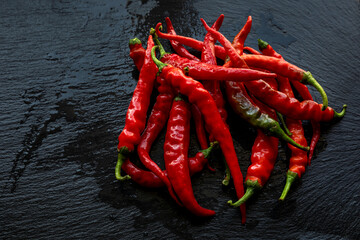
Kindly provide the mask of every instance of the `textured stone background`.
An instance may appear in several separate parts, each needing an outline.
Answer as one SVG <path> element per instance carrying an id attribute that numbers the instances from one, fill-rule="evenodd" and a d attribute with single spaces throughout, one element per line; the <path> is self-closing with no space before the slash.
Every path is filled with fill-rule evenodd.
<path id="1" fill-rule="evenodd" d="M 341 1 L 267 1 L 226 1 L 218 2 L 210 0 L 182 1 L 147 0 L 137 1 L 3 1 L 0 11 L 0 110 L 0 143 L 0 239 L 140 239 L 226 239 L 360 239 L 359 128 L 359 49 L 360 25 L 359 2 L 355 0 Z M 283 204 L 276 202 L 284 185 L 288 154 L 284 142 L 280 146 L 280 152 L 273 174 L 261 193 L 248 203 L 247 225 L 241 225 L 239 211 L 226 206 L 226 201 L 235 197 L 233 186 L 221 187 L 224 167 L 219 152 L 210 160 L 217 170 L 214 174 L 206 170 L 192 178 L 195 195 L 201 205 L 215 210 L 217 215 L 209 219 L 198 219 L 176 205 L 164 189 L 145 189 L 132 182 L 117 182 L 114 177 L 117 137 L 124 124 L 126 110 L 137 82 L 138 72 L 128 56 L 128 40 L 136 36 L 145 42 L 150 28 L 167 16 L 171 18 L 177 33 L 203 40 L 205 31 L 199 20 L 202 16 L 210 25 L 222 12 L 226 15 L 221 32 L 231 39 L 244 24 L 248 15 L 253 16 L 253 28 L 245 44 L 257 48 L 257 37 L 266 40 L 288 60 L 312 72 L 328 93 L 330 105 L 339 111 L 344 102 L 348 104 L 348 113 L 341 122 L 322 125 L 322 134 L 311 165 L 301 180 L 296 184 Z M 249 164 L 250 151 L 255 135 L 254 129 L 230 112 L 229 122 L 243 173 Z M 163 136 L 156 142 L 151 154 L 161 165 Z M 191 154 L 199 149 L 193 132 Z M 311 135 L 311 126 L 306 122 L 307 137 Z M 311 88 L 316 100 L 321 100 L 319 95 Z M 169 45 L 162 41 L 169 51 Z"/>

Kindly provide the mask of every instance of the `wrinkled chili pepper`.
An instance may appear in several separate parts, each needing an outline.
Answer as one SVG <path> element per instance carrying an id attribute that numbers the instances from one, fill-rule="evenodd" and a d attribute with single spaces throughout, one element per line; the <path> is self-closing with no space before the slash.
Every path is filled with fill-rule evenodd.
<path id="1" fill-rule="evenodd" d="M 169 180 L 165 174 L 160 168 L 150 157 L 149 153 L 152 145 L 155 140 L 165 125 L 168 118 L 172 103 L 173 99 L 175 95 L 170 85 L 169 85 L 162 79 L 158 77 L 160 84 L 158 88 L 159 93 L 150 115 L 148 119 L 146 127 L 143 133 L 142 133 L 140 142 L 137 147 L 137 152 L 140 160 L 144 165 L 148 169 L 153 172 L 163 181 L 167 188 L 172 198 L 180 205 L 181 205 L 176 196 L 174 192 L 171 184 Z"/>
<path id="2" fill-rule="evenodd" d="M 153 89 L 154 83 L 158 69 L 154 63 L 151 59 L 151 49 L 154 45 L 153 39 L 151 34 L 148 39 L 147 48 L 145 56 L 144 63 L 141 69 L 139 79 L 136 87 L 133 94 L 126 116 L 124 129 L 123 129 L 118 138 L 119 141 L 117 149 L 118 151 L 118 160 L 115 169 L 115 175 L 118 180 L 125 180 L 130 178 L 130 176 L 121 176 L 121 164 L 126 158 L 129 153 L 134 150 L 134 146 L 138 144 L 141 138 L 140 134 L 141 134 L 145 127 L 147 114 L 147 110 L 150 102 L 150 97 Z"/>
<path id="3" fill-rule="evenodd" d="M 261 113 L 260 109 L 253 102 L 247 92 L 243 84 L 239 84 L 231 81 L 225 81 L 224 83 L 228 98 L 229 103 L 235 112 L 252 125 L 261 128 L 266 134 L 270 134 L 274 136 L 278 137 L 302 149 L 308 150 L 308 147 L 302 146 L 297 143 L 290 138 L 281 128 L 278 122 L 271 118 L 266 114 Z M 221 33 L 214 35 L 220 43 L 226 45 L 226 51 L 229 55 L 232 61 L 236 62 L 242 67 L 247 67 L 246 63 L 240 60 L 242 59 L 235 60 L 240 57 L 240 56 L 225 37 Z M 245 30 L 242 35 L 237 35 L 246 38 L 247 32 Z M 230 67 L 231 64 L 224 63 L 224 66 Z M 208 30 L 212 33 L 215 31 Z M 204 26 L 207 23 L 203 22 Z M 252 23 L 250 20 L 248 24 Z"/>
<path id="4" fill-rule="evenodd" d="M 178 42 L 173 40 L 170 40 L 171 45 L 175 51 L 176 53 L 182 57 L 197 61 L 200 61 L 200 59 L 191 54 L 191 53 Z M 167 27 L 167 30 L 168 34 L 175 35 L 176 35 L 176 33 L 171 22 L 170 18 L 166 17 L 165 19 Z"/>
<path id="5" fill-rule="evenodd" d="M 189 211 L 198 216 L 211 216 L 215 214 L 214 211 L 201 207 L 196 200 L 193 192 L 188 164 L 188 157 L 187 157 L 190 138 L 190 125 L 191 113 L 189 104 L 186 102 L 179 96 L 174 99 L 169 117 L 165 139 L 164 148 L 164 160 L 169 179 L 178 197 L 183 204 Z"/>
<path id="6" fill-rule="evenodd" d="M 132 58 L 134 63 L 139 71 L 140 71 L 144 62 L 145 53 L 146 51 L 142 46 L 142 45 L 141 41 L 137 38 L 132 38 L 134 39 L 129 40 L 129 44 L 130 52 L 129 56 Z"/>
<path id="7" fill-rule="evenodd" d="M 155 55 L 156 46 L 152 50 L 152 57 L 160 72 L 160 76 L 167 80 L 174 88 L 179 90 L 180 93 L 188 97 L 190 103 L 192 103 L 198 106 L 204 118 L 206 124 L 209 128 L 210 132 L 218 142 L 228 165 L 231 173 L 238 198 L 242 197 L 244 193 L 243 183 L 243 179 L 230 132 L 223 122 L 219 113 L 218 113 L 216 105 L 210 94 L 203 88 L 202 84 L 187 76 L 179 69 L 158 60 Z M 245 207 L 240 207 L 242 215 L 242 222 L 245 223 L 246 219 L 246 211 Z"/>

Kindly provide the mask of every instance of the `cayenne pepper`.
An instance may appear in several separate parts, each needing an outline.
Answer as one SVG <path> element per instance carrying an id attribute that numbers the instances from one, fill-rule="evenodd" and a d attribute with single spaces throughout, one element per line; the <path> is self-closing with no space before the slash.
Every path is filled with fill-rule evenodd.
<path id="1" fill-rule="evenodd" d="M 174 88 L 179 90 L 180 93 L 188 97 L 189 102 L 197 105 L 204 117 L 205 122 L 208 127 L 210 132 L 218 142 L 228 165 L 231 173 L 238 199 L 242 197 L 244 193 L 243 180 L 242 174 L 240 168 L 230 132 L 223 122 L 219 113 L 218 113 L 216 105 L 210 94 L 203 88 L 202 84 L 187 76 L 179 69 L 158 60 L 155 55 L 155 50 L 158 46 L 152 48 L 152 56 L 153 60 L 158 67 L 160 72 L 160 76 L 164 77 Z M 246 219 L 246 211 L 245 206 L 240 207 L 242 215 L 242 223 L 245 223 Z"/>
<path id="2" fill-rule="evenodd" d="M 129 56 L 133 59 L 134 63 L 139 71 L 140 71 L 144 62 L 145 54 L 146 50 L 142 47 L 142 45 L 141 41 L 137 38 L 134 38 L 129 40 L 129 44 L 130 52 Z"/>
<path id="3" fill-rule="evenodd" d="M 211 216 L 215 214 L 214 210 L 205 209 L 198 204 L 194 196 L 193 190 L 192 188 L 187 156 L 190 139 L 190 120 L 191 116 L 190 105 L 179 96 L 174 99 L 169 117 L 165 139 L 164 148 L 164 158 L 166 170 L 167 170 L 169 179 L 177 195 L 184 206 L 185 207 L 194 214 L 198 216 Z"/>
<path id="4" fill-rule="evenodd" d="M 177 54 L 181 56 L 192 60 L 199 61 L 201 60 L 199 59 L 186 50 L 179 42 L 172 40 L 170 40 L 171 45 Z M 176 35 L 176 33 L 171 22 L 170 18 L 166 17 L 165 19 L 167 27 L 167 30 L 168 34 L 175 35 Z"/>
<path id="5" fill-rule="evenodd" d="M 126 116 L 124 129 L 123 129 L 118 138 L 119 141 L 117 149 L 118 151 L 118 160 L 115 169 L 115 175 L 118 180 L 125 180 L 130 179 L 130 175 L 121 176 L 121 166 L 126 159 L 127 155 L 134 150 L 134 146 L 138 144 L 141 138 L 140 134 L 141 134 L 145 127 L 147 112 L 148 106 L 149 108 L 150 98 L 156 77 L 156 74 L 158 70 L 155 64 L 151 59 L 151 49 L 154 45 L 153 39 L 151 35 L 149 35 L 145 57 L 143 66 L 142 66 L 138 82 L 133 94 Z"/>

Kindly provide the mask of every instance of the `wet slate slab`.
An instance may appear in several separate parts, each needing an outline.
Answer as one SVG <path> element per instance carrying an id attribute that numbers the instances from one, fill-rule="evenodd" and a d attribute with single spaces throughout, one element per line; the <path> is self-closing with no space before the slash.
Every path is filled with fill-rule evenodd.
<path id="1" fill-rule="evenodd" d="M 0 87 L 1 128 L 0 203 L 0 239 L 81 239 L 85 238 L 98 239 L 166 239 L 220 239 L 359 239 L 359 155 L 359 114 L 358 95 L 360 66 L 358 44 L 360 21 L 358 1 L 239 1 L 235 4 L 228 1 L 142 1 L 5 1 L 0 10 Z M 145 189 L 132 182 L 117 182 L 114 177 L 117 137 L 124 124 L 124 116 L 139 74 L 128 55 L 128 40 L 136 36 L 145 43 L 149 29 L 169 15 L 176 30 L 180 34 L 202 39 L 205 33 L 200 21 L 200 17 L 211 23 L 222 13 L 226 14 L 221 33 L 232 39 L 250 14 L 253 18 L 253 27 L 246 44 L 255 48 L 258 37 L 268 41 L 287 59 L 312 72 L 327 91 L 330 105 L 339 110 L 344 103 L 348 104 L 348 113 L 342 121 L 322 125 L 322 133 L 312 164 L 303 177 L 295 186 L 284 203 L 277 202 L 284 184 L 289 153 L 282 142 L 273 174 L 261 193 L 248 203 L 247 225 L 240 225 L 240 212 L 227 206 L 225 201 L 236 198 L 233 186 L 222 187 L 223 167 L 220 153 L 215 153 L 211 161 L 218 171 L 214 173 L 205 170 L 193 178 L 194 193 L 201 205 L 215 210 L 217 215 L 209 219 L 196 218 L 175 204 L 164 189 Z M 229 123 L 242 170 L 244 174 L 248 165 L 252 143 L 256 132 L 230 111 Z M 163 136 L 156 141 L 151 154 L 161 165 Z M 198 149 L 194 133 L 192 133 L 191 155 Z M 311 126 L 305 121 L 307 136 L 311 135 Z M 316 100 L 321 97 L 311 88 Z"/>

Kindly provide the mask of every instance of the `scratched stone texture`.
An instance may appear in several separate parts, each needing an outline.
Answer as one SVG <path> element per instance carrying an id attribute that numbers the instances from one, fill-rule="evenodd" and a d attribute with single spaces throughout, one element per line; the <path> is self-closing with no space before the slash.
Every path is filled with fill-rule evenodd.
<path id="1" fill-rule="evenodd" d="M 0 143 L 0 239 L 242 239 L 360 239 L 360 180 L 359 76 L 359 52 L 360 23 L 359 0 L 339 1 L 332 0 L 300 1 L 215 1 L 211 0 L 181 1 L 150 0 L 108 1 L 5 1 L 0 8 Z M 348 112 L 342 121 L 322 124 L 322 133 L 312 163 L 301 180 L 296 183 L 284 203 L 277 202 L 283 188 L 288 164 L 289 152 L 284 143 L 280 144 L 277 162 L 271 177 L 261 192 L 247 203 L 247 224 L 240 224 L 240 212 L 227 206 L 226 201 L 236 198 L 233 186 L 225 187 L 221 185 L 224 169 L 220 151 L 214 153 L 210 161 L 216 172 L 205 169 L 192 179 L 195 196 L 202 206 L 215 210 L 217 214 L 209 219 L 196 218 L 175 204 L 165 189 L 146 189 L 132 182 L 118 182 L 114 177 L 117 137 L 124 125 L 125 114 L 138 78 L 138 72 L 129 57 L 128 40 L 137 37 L 145 43 L 150 29 L 169 15 L 177 33 L 202 40 L 206 33 L 199 19 L 203 18 L 210 24 L 222 13 L 226 15 L 221 32 L 231 40 L 244 24 L 248 15 L 253 16 L 253 28 L 245 44 L 256 49 L 258 38 L 266 40 L 288 60 L 305 69 L 310 70 L 323 86 L 329 97 L 329 105 L 339 111 L 345 102 L 348 106 Z M 245 176 L 256 131 L 228 109 L 230 127 L 242 171 Z M 151 155 L 163 168 L 164 131 L 153 147 Z M 195 154 L 199 147 L 192 128 L 190 154 Z M 311 137 L 311 123 L 304 121 L 307 138 Z M 316 101 L 322 100 L 313 88 L 309 88 Z M 171 51 L 170 45 L 162 39 L 167 50 Z"/>

